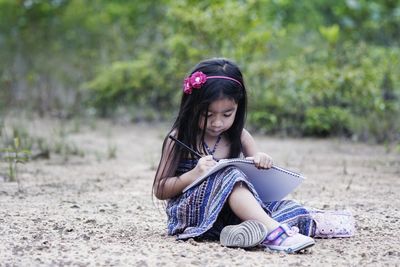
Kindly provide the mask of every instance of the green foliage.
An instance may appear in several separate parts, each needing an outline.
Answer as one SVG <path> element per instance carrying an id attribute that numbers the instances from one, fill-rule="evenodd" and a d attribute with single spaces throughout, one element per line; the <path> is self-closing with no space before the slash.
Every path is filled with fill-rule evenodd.
<path id="1" fill-rule="evenodd" d="M 305 134 L 312 135 L 322 136 L 343 134 L 344 133 L 349 132 L 350 124 L 350 115 L 348 111 L 341 108 L 341 107 L 330 106 L 328 107 L 313 107 L 306 110 L 305 115 L 305 120 L 303 125 Z"/>
<path id="2" fill-rule="evenodd" d="M 6 148 L 0 149 L 0 159 L 8 164 L 8 176 L 10 181 L 13 182 L 17 181 L 19 184 L 18 174 L 17 169 L 18 171 L 18 164 L 22 164 L 28 162 L 30 153 L 31 153 L 29 149 L 24 149 L 21 145 L 19 137 L 14 137 L 13 139 L 13 143 Z"/>
<path id="3" fill-rule="evenodd" d="M 339 39 L 340 28 L 339 27 L 337 24 L 333 25 L 328 27 L 322 26 L 319 27 L 319 31 L 324 38 L 325 39 L 327 40 L 330 45 L 336 45 Z"/>
<path id="4" fill-rule="evenodd" d="M 322 0 L 296 1 L 279 0 L 243 1 L 196 1 L 186 0 L 112 1 L 98 0 L 92 1 L 72 0 L 47 1 L 43 0 L 27 1 L 0 0 L 0 87 L 0 105 L 31 108 L 44 114 L 50 112 L 63 115 L 78 114 L 93 106 L 101 116 L 110 116 L 123 114 L 133 120 L 170 118 L 179 105 L 182 80 L 193 65 L 204 58 L 217 57 L 231 58 L 242 67 L 249 92 L 249 126 L 262 132 L 295 135 L 344 135 L 363 140 L 373 139 L 382 142 L 399 140 L 400 90 L 399 72 L 400 8 L 398 1 L 370 1 L 364 0 L 344 1 Z"/>
<path id="5" fill-rule="evenodd" d="M 107 115 L 119 105 L 133 105 L 139 108 L 144 108 L 149 105 L 156 106 L 161 110 L 166 110 L 172 106 L 173 100 L 171 96 L 175 91 L 175 86 L 171 83 L 165 83 L 169 76 L 174 78 L 174 71 L 172 68 L 168 71 L 167 67 L 163 69 L 163 73 L 164 77 L 161 78 L 159 72 L 161 65 L 165 63 L 158 60 L 150 53 L 144 53 L 137 59 L 133 61 L 118 61 L 113 63 L 110 67 L 103 70 L 91 81 L 83 85 L 83 89 L 88 89 L 92 91 L 92 96 L 88 102 L 99 109 L 102 116 Z"/>
<path id="6" fill-rule="evenodd" d="M 324 136 L 329 135 L 351 135 L 359 139 L 368 139 L 372 133 L 379 141 L 388 140 L 396 140 L 400 124 L 396 117 L 400 116 L 399 91 L 393 88 L 399 88 L 400 80 L 392 74 L 400 72 L 400 65 L 398 61 L 400 54 L 399 49 L 393 49 L 389 54 L 386 50 L 371 47 L 360 44 L 357 48 L 346 44 L 338 50 L 333 50 L 329 53 L 314 51 L 282 61 L 272 63 L 252 72 L 254 76 L 264 76 L 265 83 L 255 85 L 262 90 L 254 92 L 249 118 L 254 127 L 264 132 L 279 132 L 287 134 Z"/>
<path id="7" fill-rule="evenodd" d="M 116 106 L 133 104 L 139 109 L 143 109 L 145 105 L 156 106 L 163 112 L 168 111 L 177 106 L 182 80 L 193 63 L 207 57 L 221 56 L 235 58 L 242 63 L 261 56 L 267 52 L 267 43 L 271 35 L 260 11 L 248 18 L 250 10 L 255 9 L 256 3 L 249 4 L 230 2 L 216 2 L 207 6 L 200 2 L 180 1 L 181 2 L 170 2 L 165 12 L 164 22 L 160 27 L 160 33 L 163 39 L 163 46 L 157 43 L 151 45 L 151 52 L 143 52 L 135 59 L 128 61 L 116 61 L 99 72 L 94 79 L 82 86 L 92 92 L 90 103 L 99 108 L 102 115 L 108 115 L 110 110 L 115 110 Z M 225 12 L 220 12 L 223 6 Z"/>

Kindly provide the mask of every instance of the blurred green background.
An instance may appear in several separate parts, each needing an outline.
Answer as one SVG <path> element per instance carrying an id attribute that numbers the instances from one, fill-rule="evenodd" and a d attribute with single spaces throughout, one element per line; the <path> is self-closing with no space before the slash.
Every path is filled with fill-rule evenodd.
<path id="1" fill-rule="evenodd" d="M 343 136 L 362 141 L 387 142 L 400 142 L 400 0 L 369 1 L 365 0 L 318 0 L 296 1 L 285 0 L 237 1 L 200 1 L 178 0 L 149 1 L 95 0 L 0 0 L 0 114 L 4 118 L 10 110 L 26 111 L 44 116 L 69 118 L 78 116 L 123 117 L 133 122 L 171 120 L 176 113 L 180 99 L 182 79 L 199 60 L 212 57 L 226 57 L 234 60 L 242 69 L 249 92 L 248 127 L 262 133 L 289 136 Z"/>

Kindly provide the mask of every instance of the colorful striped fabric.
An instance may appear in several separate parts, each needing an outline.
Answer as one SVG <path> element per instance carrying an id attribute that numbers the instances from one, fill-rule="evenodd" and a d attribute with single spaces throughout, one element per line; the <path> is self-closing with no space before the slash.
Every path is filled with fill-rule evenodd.
<path id="1" fill-rule="evenodd" d="M 314 224 L 308 210 L 294 201 L 286 200 L 263 203 L 259 198 L 257 193 L 251 183 L 247 181 L 246 176 L 238 169 L 234 167 L 226 167 L 212 175 L 202 183 L 178 196 L 169 200 L 166 209 L 168 217 L 168 235 L 177 235 L 177 239 L 199 238 L 212 239 L 218 239 L 222 228 L 228 225 L 237 224 L 242 221 L 232 212 L 227 204 L 227 200 L 236 183 L 241 182 L 245 183 L 266 212 L 273 218 L 279 222 L 288 224 L 290 226 L 297 226 L 302 234 L 312 236 L 314 232 Z M 177 176 L 190 170 L 197 164 L 197 160 L 185 160 L 178 165 Z"/>

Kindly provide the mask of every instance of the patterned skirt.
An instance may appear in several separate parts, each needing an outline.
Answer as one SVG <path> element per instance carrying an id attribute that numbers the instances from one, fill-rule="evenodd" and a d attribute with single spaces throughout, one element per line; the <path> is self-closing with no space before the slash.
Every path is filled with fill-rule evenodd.
<path id="1" fill-rule="evenodd" d="M 223 226 L 237 224 L 242 221 L 232 212 L 227 203 L 228 198 L 236 183 L 244 182 L 262 207 L 272 218 L 281 223 L 285 223 L 291 226 L 297 226 L 302 234 L 310 236 L 314 235 L 314 223 L 307 209 L 294 201 L 287 200 L 268 202 L 262 202 L 257 193 L 252 185 L 247 179 L 244 173 L 235 167 L 227 167 L 215 173 L 199 185 L 190 189 L 182 194 L 169 200 L 166 209 L 168 217 L 168 235 L 177 235 L 177 239 L 197 238 L 214 240 L 218 239 Z"/>

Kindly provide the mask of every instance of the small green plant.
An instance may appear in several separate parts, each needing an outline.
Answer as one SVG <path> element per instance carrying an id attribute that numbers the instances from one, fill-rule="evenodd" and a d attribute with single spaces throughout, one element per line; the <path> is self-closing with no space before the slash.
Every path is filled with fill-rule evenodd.
<path id="1" fill-rule="evenodd" d="M 21 148 L 20 144 L 20 140 L 19 137 L 14 137 L 14 141 L 13 145 L 7 148 L 0 151 L 2 155 L 2 159 L 6 161 L 8 164 L 8 172 L 9 180 L 13 182 L 17 181 L 19 186 L 20 186 L 17 169 L 18 171 L 18 164 L 23 164 L 29 161 L 29 155 L 31 154 L 30 150 L 25 149 Z"/>
<path id="2" fill-rule="evenodd" d="M 110 159 L 116 159 L 117 155 L 117 146 L 109 143 L 108 146 L 107 155 L 109 160 Z"/>
<path id="3" fill-rule="evenodd" d="M 400 141 L 396 146 L 395 150 L 396 150 L 397 153 L 400 153 Z"/>
<path id="4" fill-rule="evenodd" d="M 54 133 L 53 135 L 54 139 L 52 144 L 51 151 L 61 156 L 64 162 L 68 162 L 71 156 L 78 156 L 82 158 L 85 157 L 85 152 L 76 145 L 73 141 L 69 140 L 68 136 L 69 134 L 79 132 L 80 130 L 77 123 L 73 121 L 73 126 L 69 132 L 66 125 L 62 124 L 58 127 L 54 129 Z"/>

